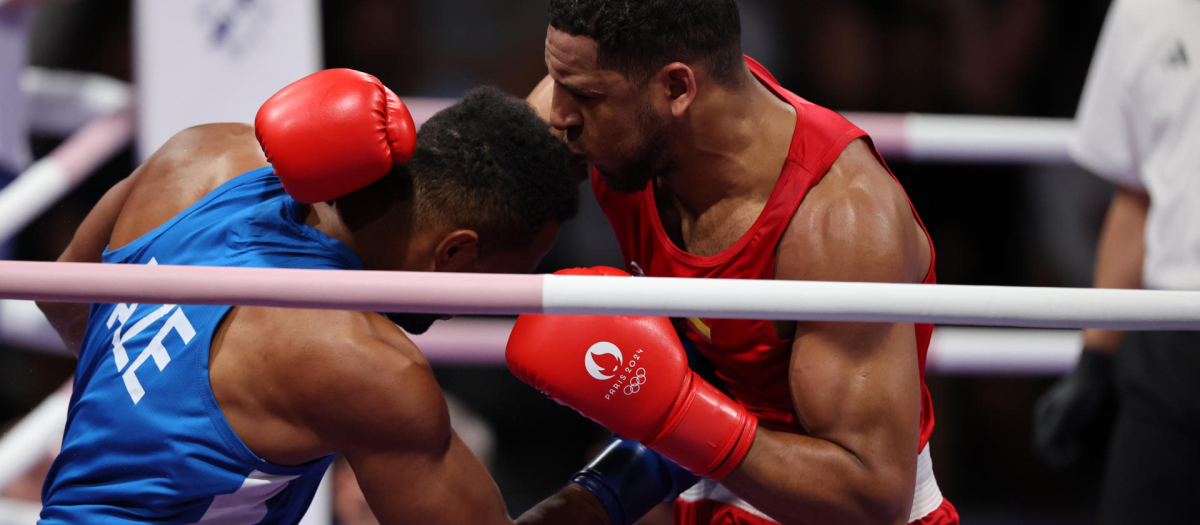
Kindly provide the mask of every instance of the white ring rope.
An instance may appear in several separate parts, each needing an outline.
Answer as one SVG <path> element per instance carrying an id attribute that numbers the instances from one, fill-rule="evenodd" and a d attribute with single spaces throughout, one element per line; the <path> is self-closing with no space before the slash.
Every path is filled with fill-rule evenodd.
<path id="1" fill-rule="evenodd" d="M 16 180 L 0 191 L 0 243 L 7 241 L 89 176 L 104 162 L 126 145 L 133 136 L 132 97 L 128 84 L 102 75 L 29 67 L 23 71 L 21 79 L 22 94 L 30 108 L 30 126 L 39 132 L 75 133 L 48 155 L 40 159 L 18 176 Z"/>
<path id="2" fill-rule="evenodd" d="M 132 88 L 128 83 L 101 74 L 29 66 L 24 69 L 20 79 L 20 88 L 26 106 L 31 131 L 62 136 L 70 135 L 92 121 L 132 106 L 133 99 Z"/>
<path id="3" fill-rule="evenodd" d="M 62 341 L 33 301 L 0 300 L 0 342 L 27 350 L 51 355 L 70 356 Z"/>
<path id="4" fill-rule="evenodd" d="M 577 276 L 547 275 L 544 290 L 544 313 L 561 314 L 660 315 L 675 317 L 694 317 L 875 322 L 900 322 L 1045 328 L 1103 328 L 1125 330 L 1177 330 L 1200 329 L 1200 292 L 1096 289 L 798 281 L 653 278 L 623 279 Z"/>
<path id="5" fill-rule="evenodd" d="M 949 327 L 934 328 L 927 361 L 927 370 L 946 375 L 999 375 L 1062 374 L 1075 364 L 1082 342 L 1080 332 L 1073 330 Z M 459 317 L 450 321 L 435 323 L 426 334 L 410 336 L 430 363 L 438 366 L 455 365 L 504 366 L 504 348 L 514 322 L 512 318 Z M 0 341 L 31 351 L 62 356 L 70 356 L 61 340 L 32 301 L 0 300 Z"/>
<path id="6" fill-rule="evenodd" d="M 526 313 L 606 315 L 647 315 L 681 317 L 922 323 L 1050 328 L 1102 328 L 1122 330 L 1200 330 L 1200 291 L 1179 291 L 1051 288 L 873 283 L 624 277 L 319 270 L 0 261 L 0 298 L 74 302 L 247 305 L 302 308 L 458 314 L 511 315 Z"/>
<path id="7" fill-rule="evenodd" d="M 869 134 L 881 155 L 887 159 L 901 159 L 922 162 L 950 162 L 976 164 L 1009 163 L 1020 164 L 1063 164 L 1071 162 L 1067 151 L 1068 142 L 1074 132 L 1074 120 L 1058 118 L 981 116 L 977 115 L 949 115 L 906 113 L 842 112 L 843 116 Z M 454 103 L 456 99 L 440 98 L 402 97 L 416 122 L 420 124 L 437 112 Z"/>
<path id="8" fill-rule="evenodd" d="M 1074 131 L 1074 125 L 1071 119 L 958 115 L 862 113 L 847 112 L 842 115 L 871 135 L 880 154 L 887 159 L 899 158 L 919 162 L 952 162 L 978 164 L 1004 163 L 1025 164 L 1065 164 L 1071 162 L 1067 152 L 1067 145 Z"/>
<path id="9" fill-rule="evenodd" d="M 60 389 L 45 399 L 0 439 L 0 492 L 40 462 L 49 454 L 56 452 L 53 447 L 61 438 L 66 422 L 70 395 L 68 389 Z"/>
<path id="10" fill-rule="evenodd" d="M 132 98 L 127 84 L 104 76 L 28 68 L 22 78 L 23 90 L 34 104 L 30 121 L 47 129 L 65 130 L 77 126 L 82 115 L 109 113 L 86 126 L 53 152 L 30 167 L 12 184 L 0 193 L 0 243 L 11 237 L 84 179 L 104 161 L 127 143 L 133 134 L 133 123 L 129 113 Z M 1067 161 L 1066 145 L 1072 131 L 1071 120 L 948 115 L 846 113 L 847 117 L 870 133 L 882 155 L 929 162 L 944 161 L 985 163 L 1000 162 L 1025 162 L 1054 163 Z M 418 125 L 455 99 L 409 97 L 406 101 Z"/>
<path id="11" fill-rule="evenodd" d="M 129 109 L 124 109 L 92 122 L 73 135 L 48 155 L 37 161 L 0 192 L 0 242 L 7 241 L 90 175 L 97 167 L 127 144 L 133 134 L 133 124 Z"/>

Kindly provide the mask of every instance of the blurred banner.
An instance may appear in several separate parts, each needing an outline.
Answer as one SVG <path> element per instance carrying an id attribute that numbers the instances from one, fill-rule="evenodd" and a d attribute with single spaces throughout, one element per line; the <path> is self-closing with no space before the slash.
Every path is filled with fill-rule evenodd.
<path id="1" fill-rule="evenodd" d="M 134 5 L 134 45 L 136 86 L 139 101 L 138 124 L 138 155 L 144 159 L 175 133 L 187 127 L 210 122 L 252 122 L 257 109 L 269 96 L 289 83 L 322 67 L 319 2 L 315 0 L 135 0 Z"/>

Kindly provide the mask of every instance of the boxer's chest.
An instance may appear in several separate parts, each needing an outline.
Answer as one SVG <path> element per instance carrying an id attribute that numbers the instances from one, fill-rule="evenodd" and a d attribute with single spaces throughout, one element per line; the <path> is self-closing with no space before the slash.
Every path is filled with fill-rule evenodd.
<path id="1" fill-rule="evenodd" d="M 732 198 L 723 200 L 702 210 L 689 210 L 674 197 L 664 191 L 655 194 L 655 207 L 666 238 L 682 251 L 702 257 L 715 256 L 730 248 L 752 229 L 759 216 L 765 209 L 767 202 L 766 198 Z"/>

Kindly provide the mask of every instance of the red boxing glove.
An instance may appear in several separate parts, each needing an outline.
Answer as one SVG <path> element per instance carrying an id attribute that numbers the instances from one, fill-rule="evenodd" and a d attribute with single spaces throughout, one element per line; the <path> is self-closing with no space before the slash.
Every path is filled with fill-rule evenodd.
<path id="1" fill-rule="evenodd" d="M 625 438 L 639 441 L 693 473 L 719 480 L 733 470 L 749 452 L 757 426 L 757 419 L 738 403 L 695 374 L 688 366 L 687 357 L 671 322 L 666 317 L 610 316 L 523 315 L 518 318 L 507 345 L 506 358 L 511 373 L 559 403 L 569 406 Z M 561 271 L 555 274 L 629 276 L 618 269 L 602 267 Z"/>
<path id="2" fill-rule="evenodd" d="M 395 163 L 403 163 L 413 155 L 416 143 L 415 125 L 407 108 L 394 93 L 373 76 L 349 69 L 328 69 L 309 75 L 287 86 L 266 101 L 255 116 L 255 132 L 261 146 L 286 191 L 297 201 L 311 203 L 328 201 L 370 185 L 388 173 Z"/>

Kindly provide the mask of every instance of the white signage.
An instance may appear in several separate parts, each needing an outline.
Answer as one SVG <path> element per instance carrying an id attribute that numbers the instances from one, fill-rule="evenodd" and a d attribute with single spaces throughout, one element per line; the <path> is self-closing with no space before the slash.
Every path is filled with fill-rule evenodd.
<path id="1" fill-rule="evenodd" d="M 138 154 L 143 160 L 175 133 L 190 126 L 213 122 L 252 122 L 257 109 L 267 98 L 286 85 L 321 68 L 322 62 L 319 3 L 315 0 L 135 0 L 135 76 L 138 95 Z"/>

